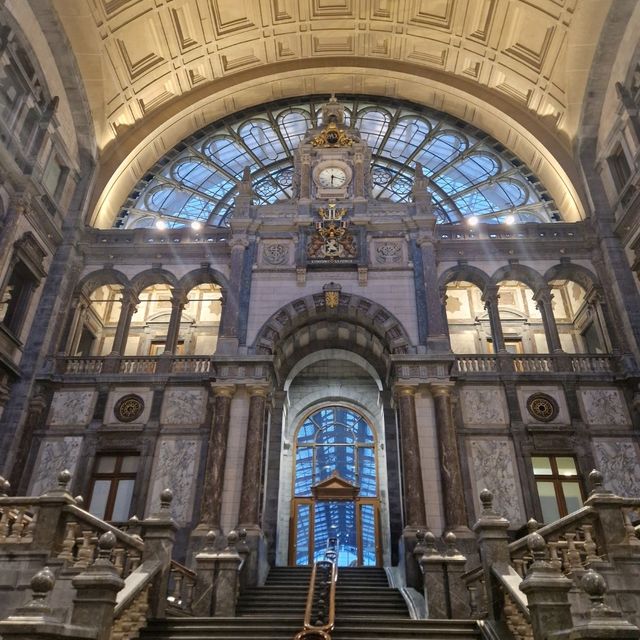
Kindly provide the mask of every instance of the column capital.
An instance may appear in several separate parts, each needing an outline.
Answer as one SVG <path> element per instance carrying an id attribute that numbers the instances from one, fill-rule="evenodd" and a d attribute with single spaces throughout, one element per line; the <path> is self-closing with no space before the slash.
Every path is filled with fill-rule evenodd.
<path id="1" fill-rule="evenodd" d="M 499 286 L 490 284 L 486 286 L 482 293 L 481 300 L 486 303 L 493 303 L 497 302 L 499 298 Z"/>
<path id="2" fill-rule="evenodd" d="M 450 397 L 453 391 L 454 387 L 454 382 L 442 382 L 440 383 L 432 383 L 429 385 L 429 389 L 433 397 L 437 397 L 442 396 Z"/>
<path id="3" fill-rule="evenodd" d="M 136 293 L 132 289 L 126 288 L 121 291 L 121 299 L 120 301 L 122 305 L 130 305 L 137 306 L 140 302 L 140 301 Z"/>
<path id="4" fill-rule="evenodd" d="M 240 248 L 244 250 L 249 246 L 249 240 L 245 237 L 232 237 L 229 241 L 229 247 L 233 250 Z"/>
<path id="5" fill-rule="evenodd" d="M 188 297 L 188 292 L 181 290 L 176 290 L 174 289 L 171 297 L 170 302 L 172 306 L 178 306 L 183 307 L 189 302 Z"/>
<path id="6" fill-rule="evenodd" d="M 271 390 L 270 386 L 266 384 L 248 384 L 246 387 L 247 392 L 250 397 L 262 397 L 266 398 Z"/>
<path id="7" fill-rule="evenodd" d="M 236 389 L 236 385 L 230 384 L 222 384 L 212 383 L 211 386 L 214 396 L 219 397 L 225 397 L 232 398 L 235 393 Z"/>
<path id="8" fill-rule="evenodd" d="M 393 387 L 393 393 L 395 397 L 412 397 L 416 395 L 417 389 L 417 385 L 408 384 L 404 383 L 396 383 Z"/>
<path id="9" fill-rule="evenodd" d="M 532 297 L 534 301 L 539 302 L 550 302 L 554 297 L 552 293 L 551 287 L 547 285 L 540 286 L 534 293 Z"/>

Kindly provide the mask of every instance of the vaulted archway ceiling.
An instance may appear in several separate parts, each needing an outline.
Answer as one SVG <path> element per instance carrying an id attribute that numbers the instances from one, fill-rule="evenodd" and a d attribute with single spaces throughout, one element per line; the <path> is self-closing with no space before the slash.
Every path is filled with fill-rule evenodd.
<path id="1" fill-rule="evenodd" d="M 458 222 L 472 216 L 484 222 L 537 222 L 557 219 L 556 207 L 534 174 L 518 159 L 484 133 L 440 113 L 394 100 L 359 97 L 340 100 L 346 107 L 345 124 L 357 128 L 372 151 L 372 198 L 404 203 L 410 199 L 415 163 L 419 161 L 430 181 L 438 222 Z M 275 103 L 213 123 L 179 143 L 152 168 L 136 186 L 121 210 L 115 225 L 129 228 L 151 226 L 160 219 L 169 226 L 181 226 L 192 221 L 208 222 L 222 227 L 233 212 L 233 203 L 244 168 L 250 168 L 257 204 L 268 204 L 293 198 L 293 153 L 309 129 L 319 126 L 319 111 L 326 98 L 319 98 Z"/>
<path id="2" fill-rule="evenodd" d="M 572 148 L 585 96 L 585 89 L 598 39 L 612 0 L 389 0 L 189 0 L 50 0 L 57 10 L 78 63 L 93 118 L 100 158 L 90 225 L 111 227 L 125 198 L 152 166 L 181 140 L 222 117 L 284 98 L 305 95 L 354 94 L 396 97 L 452 114 L 493 136 L 531 168 L 548 189 L 564 220 L 584 218 L 583 196 Z"/>

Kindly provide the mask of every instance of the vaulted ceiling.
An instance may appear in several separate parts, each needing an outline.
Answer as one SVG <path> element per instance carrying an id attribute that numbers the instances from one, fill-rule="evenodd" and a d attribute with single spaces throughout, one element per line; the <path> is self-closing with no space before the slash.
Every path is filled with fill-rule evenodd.
<path id="1" fill-rule="evenodd" d="M 397 96 L 445 111 L 492 133 L 532 166 L 550 163 L 547 174 L 572 173 L 566 165 L 577 129 L 591 62 L 612 0 L 53 0 L 77 60 L 89 101 L 104 167 L 103 186 L 124 179 L 121 187 L 107 189 L 114 204 L 162 153 L 188 134 L 224 115 L 283 97 L 334 92 Z M 566 207 L 579 217 L 578 196 L 573 192 Z"/>

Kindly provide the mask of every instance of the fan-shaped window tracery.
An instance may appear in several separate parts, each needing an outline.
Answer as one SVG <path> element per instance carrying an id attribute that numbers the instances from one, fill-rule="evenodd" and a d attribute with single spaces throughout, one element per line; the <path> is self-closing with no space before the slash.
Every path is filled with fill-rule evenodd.
<path id="1" fill-rule="evenodd" d="M 484 133 L 439 112 L 388 99 L 345 99 L 345 126 L 353 121 L 372 149 L 371 185 L 373 199 L 404 203 L 410 199 L 416 162 L 420 163 L 429 178 L 438 221 L 444 223 L 461 222 L 472 216 L 483 222 L 542 222 L 560 219 L 555 205 L 535 176 L 516 158 Z M 321 105 L 327 100 L 322 97 L 275 103 L 210 125 L 181 142 L 152 168 L 138 184 L 122 208 L 115 226 L 130 227 L 150 226 L 150 221 L 161 217 L 170 226 L 182 226 L 196 220 L 219 226 L 227 225 L 244 168 L 248 166 L 253 182 L 256 204 L 271 204 L 293 198 L 293 153 L 310 127 L 319 126 Z"/>

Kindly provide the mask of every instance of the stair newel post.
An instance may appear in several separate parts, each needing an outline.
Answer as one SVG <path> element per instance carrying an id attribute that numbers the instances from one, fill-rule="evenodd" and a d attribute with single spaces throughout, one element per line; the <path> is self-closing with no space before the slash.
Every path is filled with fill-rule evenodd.
<path id="1" fill-rule="evenodd" d="M 502 517 L 493 510 L 493 494 L 486 488 L 480 492 L 482 508 L 478 521 L 474 524 L 473 529 L 476 534 L 483 569 L 486 601 L 489 615 L 492 619 L 499 619 L 502 601 L 500 591 L 492 572 L 492 567 L 502 573 L 509 573 L 510 559 L 509 541 L 507 532 L 510 524 L 508 520 Z"/>
<path id="2" fill-rule="evenodd" d="M 110 559 L 117 540 L 114 532 L 106 532 L 99 537 L 98 544 L 98 556 L 94 563 L 72 579 L 72 584 L 76 591 L 71 619 L 71 623 L 81 627 L 92 628 L 97 631 L 96 640 L 109 640 L 111 634 L 117 593 L 124 587 L 125 582 L 119 575 L 117 569 Z"/>
<path id="3" fill-rule="evenodd" d="M 422 575 L 423 585 L 423 591 L 426 607 L 426 618 L 448 618 L 447 611 L 447 596 L 445 588 L 443 558 L 436 547 L 436 539 L 433 533 L 418 531 L 416 535 L 418 542 L 414 550 L 414 555 L 419 556 L 418 563 Z"/>
<path id="4" fill-rule="evenodd" d="M 203 617 L 210 617 L 213 613 L 215 591 L 214 590 L 216 574 L 218 555 L 215 550 L 216 532 L 212 530 L 206 534 L 204 547 L 199 553 L 195 555 L 196 569 L 196 581 L 195 592 L 192 607 L 193 615 Z"/>
<path id="5" fill-rule="evenodd" d="M 601 531 L 607 554 L 617 554 L 625 544 L 627 538 L 625 524 L 625 517 L 622 509 L 623 505 L 623 499 L 604 487 L 602 474 L 594 468 L 590 473 L 588 478 L 590 489 L 590 494 L 585 502 L 585 506 L 592 506 L 597 512 Z"/>
<path id="6" fill-rule="evenodd" d="M 564 576 L 558 566 L 548 560 L 548 549 L 545 541 L 540 534 L 534 532 L 527 536 L 527 545 L 534 560 L 528 570 L 525 578 L 520 585 L 520 590 L 526 595 L 531 618 L 531 625 L 535 640 L 543 640 L 555 633 L 565 631 L 573 626 L 568 594 L 574 583 Z"/>
<path id="7" fill-rule="evenodd" d="M 457 536 L 452 532 L 447 532 L 444 537 L 446 548 L 444 559 L 445 569 L 447 575 L 448 597 L 450 617 L 454 619 L 464 619 L 469 617 L 470 613 L 470 609 L 468 593 L 463 577 L 466 568 L 467 558 L 456 548 Z"/>
<path id="8" fill-rule="evenodd" d="M 236 615 L 236 608 L 239 591 L 239 574 L 242 563 L 242 559 L 236 547 L 238 540 L 238 535 L 235 531 L 231 531 L 227 537 L 227 546 L 223 551 L 218 554 L 218 568 L 217 579 L 215 585 L 215 593 L 214 616 L 233 617 Z"/>
<path id="9" fill-rule="evenodd" d="M 171 515 L 171 503 L 173 499 L 172 490 L 166 489 L 160 493 L 160 505 L 159 510 L 142 522 L 144 545 L 142 561 L 149 559 L 158 560 L 161 564 L 161 569 L 154 579 L 149 600 L 150 615 L 155 618 L 164 618 L 167 604 L 167 595 L 171 566 L 172 555 L 176 532 L 178 527 Z"/>
<path id="10" fill-rule="evenodd" d="M 239 588 L 241 592 L 250 585 L 252 576 L 249 576 L 248 568 L 248 563 L 251 556 L 251 550 L 247 542 L 247 529 L 240 529 L 237 531 L 238 535 L 238 542 L 236 546 L 236 549 L 242 560 L 241 568 L 239 572 Z"/>
<path id="11" fill-rule="evenodd" d="M 65 469 L 57 475 L 57 487 L 49 490 L 39 497 L 39 506 L 34 533 L 33 548 L 50 554 L 56 541 L 64 536 L 64 508 L 68 505 L 75 504 L 75 500 L 67 488 L 71 478 L 70 472 Z"/>

